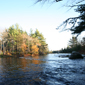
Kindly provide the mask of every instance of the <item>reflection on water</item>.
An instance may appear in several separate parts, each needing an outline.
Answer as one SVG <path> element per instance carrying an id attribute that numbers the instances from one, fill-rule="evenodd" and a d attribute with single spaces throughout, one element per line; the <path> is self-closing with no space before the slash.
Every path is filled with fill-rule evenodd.
<path id="1" fill-rule="evenodd" d="M 34 56 L 36 57 L 22 57 L 18 58 L 14 57 L 0 58 L 0 67 L 3 67 L 1 68 L 3 69 L 0 68 L 0 70 L 6 71 L 4 70 L 9 71 L 18 70 L 22 69 L 24 71 L 28 71 L 27 68 L 31 68 L 32 70 L 36 68 L 35 65 L 38 64 L 38 65 L 42 63 L 45 63 L 45 61 L 41 61 L 37 59 L 39 59 L 39 56 Z M 39 69 L 40 69 L 40 68 L 39 67 Z M 37 70 L 38 70 L 38 69 L 37 68 Z"/>
<path id="2" fill-rule="evenodd" d="M 57 57 L 60 55 L 67 55 L 65 54 L 49 54 L 45 56 L 35 56 L 31 57 L 33 56 L 27 57 L 18 57 L 20 58 L 14 57 L 0 58 L 0 85 L 13 85 L 11 84 L 16 85 L 49 85 L 47 84 L 54 85 L 84 85 L 85 81 L 85 59 L 70 60 L 70 59 L 63 57 L 65 58 Z"/>

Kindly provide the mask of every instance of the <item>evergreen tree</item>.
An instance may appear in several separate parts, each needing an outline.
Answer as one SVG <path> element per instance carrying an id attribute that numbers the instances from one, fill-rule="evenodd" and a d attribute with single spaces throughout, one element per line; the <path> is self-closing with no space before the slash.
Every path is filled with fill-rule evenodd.
<path id="1" fill-rule="evenodd" d="M 81 41 L 81 45 L 84 46 L 85 46 L 85 37 L 83 37 Z"/>
<path id="2" fill-rule="evenodd" d="M 0 47 L 3 51 L 3 53 L 9 54 L 7 53 L 14 54 L 27 54 L 28 53 L 33 54 L 37 54 L 37 55 L 41 52 L 42 53 L 43 51 L 43 55 L 45 53 L 47 49 L 46 48 L 47 43 L 46 45 L 45 40 L 42 34 L 37 30 L 36 29 L 35 33 L 31 33 L 30 37 L 27 33 L 28 32 L 24 32 L 24 31 L 20 29 L 18 24 L 14 25 L 13 25 L 7 29 L 3 32 L 1 33 L 0 38 L 1 39 L 0 44 L 1 46 Z M 44 42 L 45 43 L 42 42 L 43 40 Z"/>
<path id="3" fill-rule="evenodd" d="M 77 7 L 76 12 L 79 12 L 80 14 L 79 18 L 78 16 L 79 22 L 78 20 L 78 25 L 74 27 L 75 28 L 70 30 L 74 33 L 72 34 L 78 34 L 78 35 L 83 31 L 85 31 L 85 4 L 82 5 L 78 6 L 78 9 Z"/>
<path id="4" fill-rule="evenodd" d="M 34 38 L 37 38 L 41 44 L 41 45 L 45 45 L 46 44 L 44 36 L 43 37 L 42 33 L 39 32 L 37 28 L 36 30 L 33 34 L 32 29 L 30 35 L 30 36 Z"/>
<path id="5" fill-rule="evenodd" d="M 69 40 L 69 46 L 72 48 L 76 46 L 77 46 L 77 44 L 78 42 L 76 37 L 71 37 L 73 38 Z"/>
<path id="6" fill-rule="evenodd" d="M 76 12 L 79 12 L 80 14 L 80 15 L 75 17 L 71 17 L 67 19 L 58 27 L 56 28 L 58 29 L 62 28 L 62 31 L 65 30 L 71 30 L 72 32 L 72 34 L 77 34 L 78 37 L 79 33 L 80 35 L 82 31 L 85 31 L 85 0 L 69 0 L 68 2 L 68 0 L 66 1 L 69 3 L 65 3 L 63 2 L 67 0 L 36 0 L 38 1 L 36 2 L 47 2 L 45 1 L 51 2 L 49 1 L 53 2 L 51 1 L 56 2 L 58 2 L 63 1 L 61 2 L 65 4 L 63 5 L 69 8 L 77 7 Z M 71 24 L 71 27 L 70 28 L 66 28 L 67 24 Z M 64 27 L 62 27 L 62 26 L 63 26 Z"/>
<path id="7" fill-rule="evenodd" d="M 39 32 L 37 28 L 36 30 L 33 34 L 31 30 L 30 36 L 34 38 L 37 38 L 39 41 L 41 45 L 38 45 L 39 50 L 39 54 L 43 54 L 47 53 L 48 49 L 48 45 L 46 44 L 44 36 L 43 37 L 42 33 Z"/>

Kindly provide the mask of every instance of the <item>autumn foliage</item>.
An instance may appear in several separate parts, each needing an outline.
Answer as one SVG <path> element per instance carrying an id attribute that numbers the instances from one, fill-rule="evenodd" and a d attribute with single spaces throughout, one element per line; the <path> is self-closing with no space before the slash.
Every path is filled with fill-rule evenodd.
<path id="1" fill-rule="evenodd" d="M 39 48 L 35 45 L 32 46 L 32 52 L 31 50 L 32 54 L 38 54 L 39 52 Z"/>
<path id="2" fill-rule="evenodd" d="M 30 33 L 30 35 L 27 34 L 27 32 L 20 29 L 18 24 L 17 24 L 15 25 L 14 25 L 10 27 L 9 28 L 4 30 L 1 34 L 0 36 L 1 40 L 0 41 L 0 49 L 4 54 L 11 55 L 11 54 L 14 55 L 12 54 L 16 55 L 14 54 L 19 55 L 24 55 L 22 56 L 26 55 L 25 56 L 28 54 L 31 55 L 29 54 L 34 55 L 39 55 L 41 53 L 45 54 L 48 50 L 47 47 L 45 46 L 47 46 L 46 41 L 45 43 L 45 39 L 41 33 L 37 30 L 33 33 Z M 41 48 L 43 47 L 46 47 L 46 48 Z"/>

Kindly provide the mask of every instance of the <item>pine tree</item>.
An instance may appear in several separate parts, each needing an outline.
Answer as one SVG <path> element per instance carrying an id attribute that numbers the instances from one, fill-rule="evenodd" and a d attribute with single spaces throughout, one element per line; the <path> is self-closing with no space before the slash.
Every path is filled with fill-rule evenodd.
<path id="1" fill-rule="evenodd" d="M 76 37 L 71 37 L 73 38 L 69 40 L 69 45 L 71 48 L 76 47 L 78 42 Z"/>
<path id="2" fill-rule="evenodd" d="M 39 40 L 40 44 L 41 45 L 38 45 L 39 50 L 39 54 L 43 54 L 47 53 L 48 49 L 48 45 L 47 45 L 44 37 L 43 34 L 38 31 L 38 29 L 35 29 L 37 30 L 33 33 L 31 33 L 31 37 L 36 38 Z"/>
<path id="3" fill-rule="evenodd" d="M 47 1 L 52 3 L 53 2 L 57 3 L 58 2 L 62 1 L 62 2 L 64 5 L 65 6 L 68 8 L 70 8 L 70 9 L 74 7 L 77 7 L 76 12 L 79 12 L 80 14 L 80 15 L 75 17 L 71 17 L 65 20 L 61 25 L 56 28 L 59 29 L 60 29 L 61 27 L 62 31 L 67 30 L 71 30 L 72 32 L 72 34 L 77 34 L 77 37 L 80 33 L 81 35 L 81 32 L 85 31 L 85 0 L 68 0 L 70 1 L 67 0 L 68 2 L 69 3 L 64 3 L 64 1 L 67 1 L 65 0 L 37 0 L 37 2 L 46 2 Z M 71 27 L 70 28 L 66 28 L 66 26 L 69 24 L 71 24 Z M 62 26 L 63 26 L 63 27 L 62 28 Z"/>
<path id="4" fill-rule="evenodd" d="M 85 31 L 85 4 L 78 6 L 78 9 L 77 7 L 76 12 L 79 12 L 80 14 L 79 18 L 78 16 L 79 21 L 78 22 L 77 21 L 78 25 L 74 27 L 75 28 L 70 30 L 74 33 L 72 34 L 78 34 L 78 35 L 83 31 Z"/>

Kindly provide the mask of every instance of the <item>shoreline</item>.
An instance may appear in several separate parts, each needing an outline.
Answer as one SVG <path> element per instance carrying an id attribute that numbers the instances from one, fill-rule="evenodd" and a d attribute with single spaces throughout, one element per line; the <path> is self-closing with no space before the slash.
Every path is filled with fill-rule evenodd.
<path id="1" fill-rule="evenodd" d="M 6 55 L 0 55 L 0 59 L 2 56 L 3 58 L 8 57 L 21 57 L 24 56 L 22 57 L 34 56 L 41 56 L 38 54 L 20 54 L 8 55 L 4 54 Z"/>

